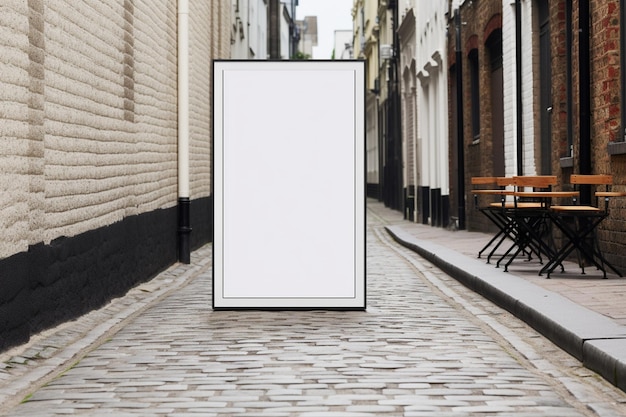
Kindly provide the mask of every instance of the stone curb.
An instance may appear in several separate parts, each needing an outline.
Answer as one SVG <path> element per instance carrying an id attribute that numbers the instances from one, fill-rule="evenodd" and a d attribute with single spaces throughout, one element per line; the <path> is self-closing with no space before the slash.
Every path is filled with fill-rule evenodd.
<path id="1" fill-rule="evenodd" d="M 404 230 L 402 226 L 387 226 L 386 229 L 396 242 L 414 251 L 472 290 L 485 297 L 524 321 L 558 346 L 582 362 L 584 366 L 600 374 L 609 382 L 626 392 L 626 326 L 619 325 L 609 318 L 583 307 L 556 293 L 544 289 L 522 278 L 496 268 L 483 262 L 427 240 L 420 240 Z"/>

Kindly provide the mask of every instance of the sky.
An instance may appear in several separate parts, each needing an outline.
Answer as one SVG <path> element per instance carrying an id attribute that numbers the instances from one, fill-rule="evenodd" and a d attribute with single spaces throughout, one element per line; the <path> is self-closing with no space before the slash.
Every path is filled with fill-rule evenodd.
<path id="1" fill-rule="evenodd" d="M 313 48 L 313 59 L 331 59 L 334 43 L 334 30 L 352 30 L 352 20 L 351 11 L 354 0 L 299 0 L 299 4 L 296 9 L 296 19 L 301 20 L 306 16 L 317 16 L 318 34 L 318 46 Z"/>

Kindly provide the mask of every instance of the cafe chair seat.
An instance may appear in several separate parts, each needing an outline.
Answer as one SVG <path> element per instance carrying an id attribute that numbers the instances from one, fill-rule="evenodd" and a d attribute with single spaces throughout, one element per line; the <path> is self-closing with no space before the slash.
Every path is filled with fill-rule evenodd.
<path id="1" fill-rule="evenodd" d="M 598 207 L 590 206 L 586 206 L 566 205 L 555 205 L 550 207 L 550 209 L 559 212 L 599 212 L 604 211 Z"/>
<path id="2" fill-rule="evenodd" d="M 517 208 L 524 209 L 541 208 L 543 203 L 537 202 L 520 202 L 508 201 L 504 203 L 499 203 L 495 202 L 490 204 L 490 207 L 495 208 L 513 209 Z"/>

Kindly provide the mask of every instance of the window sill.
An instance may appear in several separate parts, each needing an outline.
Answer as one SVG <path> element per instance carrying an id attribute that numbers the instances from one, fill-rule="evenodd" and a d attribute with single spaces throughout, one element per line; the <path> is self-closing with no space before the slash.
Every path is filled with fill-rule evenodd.
<path id="1" fill-rule="evenodd" d="M 626 154 L 626 142 L 622 141 L 618 142 L 610 142 L 607 147 L 607 148 L 609 155 L 615 155 Z"/>
<path id="2" fill-rule="evenodd" d="M 574 158 L 572 157 L 564 157 L 560 158 L 560 164 L 561 168 L 572 168 L 574 164 Z"/>

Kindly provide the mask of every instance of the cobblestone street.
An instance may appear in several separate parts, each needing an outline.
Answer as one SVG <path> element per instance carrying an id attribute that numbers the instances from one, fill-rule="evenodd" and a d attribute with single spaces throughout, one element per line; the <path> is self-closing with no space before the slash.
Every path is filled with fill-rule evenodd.
<path id="1" fill-rule="evenodd" d="M 368 311 L 211 311 L 211 265 L 205 262 L 192 280 L 151 303 L 144 310 L 99 345 L 86 347 L 86 355 L 57 377 L 2 414 L 9 416 L 160 416 L 381 416 L 385 415 L 408 416 L 615 416 L 626 415 L 626 396 L 519 321 L 467 289 L 413 253 L 393 242 L 384 230 L 382 219 L 368 212 L 367 259 Z M 209 245 L 194 253 L 193 262 L 211 257 Z"/>

